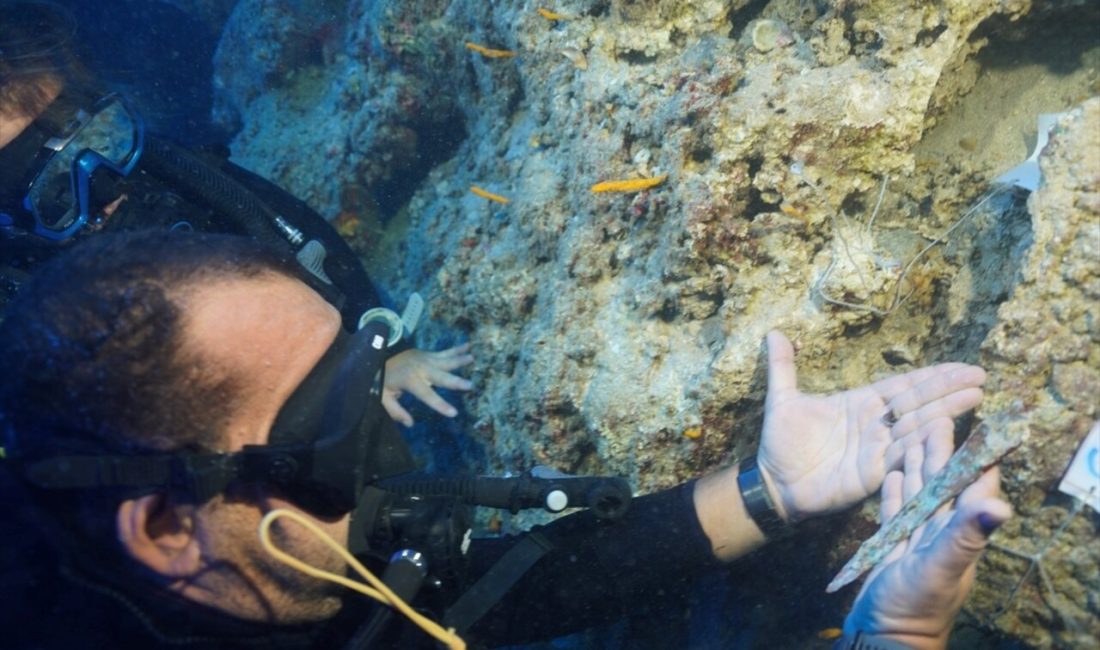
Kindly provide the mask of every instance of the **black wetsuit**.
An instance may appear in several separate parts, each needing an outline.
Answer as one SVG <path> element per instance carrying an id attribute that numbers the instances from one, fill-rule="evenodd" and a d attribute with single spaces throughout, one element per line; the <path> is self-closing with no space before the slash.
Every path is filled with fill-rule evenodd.
<path id="1" fill-rule="evenodd" d="M 603 524 L 583 511 L 536 529 L 554 548 L 539 560 L 489 613 L 464 636 L 471 648 L 516 644 L 554 637 L 615 620 L 648 608 L 668 609 L 701 573 L 719 568 L 692 506 L 692 483 L 636 499 L 622 521 Z M 292 650 L 310 648 L 342 648 L 374 606 L 368 599 L 351 593 L 342 612 L 330 621 L 309 625 L 275 626 L 242 621 L 186 600 L 148 581 L 119 579 L 134 572 L 86 562 L 79 566 L 59 560 L 46 546 L 25 544 L 30 537 L 21 535 L 5 554 L 2 618 L 6 648 L 40 648 L 46 650 L 77 648 L 172 648 Z M 434 648 L 431 638 L 398 616 L 393 618 L 385 634 L 372 648 Z M 521 537 L 475 540 L 470 552 L 473 579 Z M 457 596 L 457 591 L 440 595 L 447 600 Z"/>

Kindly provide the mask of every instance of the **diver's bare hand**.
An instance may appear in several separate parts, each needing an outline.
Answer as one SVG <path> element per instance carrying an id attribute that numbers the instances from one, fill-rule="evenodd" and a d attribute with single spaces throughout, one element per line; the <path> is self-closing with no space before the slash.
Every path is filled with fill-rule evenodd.
<path id="1" fill-rule="evenodd" d="M 382 402 L 388 414 L 396 421 L 406 426 L 412 426 L 415 420 L 397 401 L 405 392 L 409 392 L 434 410 L 447 417 L 457 416 L 457 410 L 435 392 L 434 387 L 466 391 L 473 389 L 472 382 L 450 372 L 473 362 L 474 358 L 469 352 L 471 346 L 467 343 L 444 350 L 433 352 L 416 349 L 409 349 L 395 355 L 387 360 Z"/>
<path id="2" fill-rule="evenodd" d="M 957 503 L 957 510 L 941 512 L 899 546 L 869 575 L 845 623 L 845 634 L 854 637 L 857 632 L 897 640 L 917 650 L 940 650 L 945 647 L 955 618 L 974 581 L 976 563 L 986 545 L 989 534 L 1011 516 L 1011 507 L 999 497 L 999 473 L 994 467 L 963 492 Z M 914 497 L 928 480 L 943 467 L 951 453 L 952 435 L 938 433 L 929 437 L 926 444 L 913 446 L 906 453 L 903 472 L 893 471 L 888 474 L 882 488 L 881 514 L 884 526 L 900 509 L 904 502 Z"/>
<path id="3" fill-rule="evenodd" d="M 843 509 L 861 501 L 879 489 L 888 470 L 899 468 L 907 448 L 920 444 L 932 434 L 953 430 L 953 418 L 980 404 L 985 373 L 981 368 L 961 363 L 945 363 L 919 369 L 829 396 L 806 395 L 797 390 L 793 346 L 778 330 L 768 333 L 768 388 L 762 437 L 757 459 L 782 517 L 792 520 Z"/>

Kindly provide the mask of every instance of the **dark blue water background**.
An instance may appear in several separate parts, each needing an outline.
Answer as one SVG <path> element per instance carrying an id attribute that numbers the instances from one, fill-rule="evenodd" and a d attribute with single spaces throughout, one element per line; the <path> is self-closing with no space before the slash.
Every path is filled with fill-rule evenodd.
<path id="1" fill-rule="evenodd" d="M 210 120 L 212 99 L 211 82 L 213 70 L 212 61 L 220 31 L 171 4 L 146 0 L 115 0 L 111 2 L 90 2 L 79 0 L 64 0 L 57 3 L 71 11 L 79 24 L 77 34 L 87 66 L 114 90 L 124 93 L 134 101 L 152 130 L 185 144 L 195 145 L 225 142 L 230 134 L 215 127 Z"/>

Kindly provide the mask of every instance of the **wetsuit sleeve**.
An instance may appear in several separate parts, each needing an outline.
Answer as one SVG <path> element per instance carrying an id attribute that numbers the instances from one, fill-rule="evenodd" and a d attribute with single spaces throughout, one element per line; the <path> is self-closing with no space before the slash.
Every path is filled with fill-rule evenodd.
<path id="1" fill-rule="evenodd" d="M 469 630 L 470 639 L 487 644 L 516 644 L 559 636 L 616 620 L 645 606 L 668 607 L 669 599 L 686 592 L 693 582 L 704 573 L 725 566 L 712 555 L 711 546 L 697 518 L 693 502 L 694 482 L 634 499 L 627 514 L 619 522 L 602 522 L 586 511 L 534 528 L 553 544 L 553 549 L 538 561 L 492 610 Z M 471 548 L 472 575 L 479 576 L 522 537 L 513 537 L 477 541 Z"/>

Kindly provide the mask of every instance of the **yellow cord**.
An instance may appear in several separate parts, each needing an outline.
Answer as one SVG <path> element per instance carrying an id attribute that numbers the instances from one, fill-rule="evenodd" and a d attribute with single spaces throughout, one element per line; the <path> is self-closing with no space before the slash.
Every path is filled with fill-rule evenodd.
<path id="1" fill-rule="evenodd" d="M 260 540 L 265 550 L 278 560 L 297 570 L 313 577 L 333 582 L 349 588 L 395 608 L 433 637 L 453 650 L 465 650 L 467 644 L 451 629 L 446 629 L 414 610 L 336 541 L 313 522 L 299 513 L 285 509 L 275 509 L 265 515 L 261 521 L 259 529 Z M 287 517 L 302 525 L 334 551 L 374 588 L 339 575 L 315 567 L 282 551 L 273 544 L 270 538 L 270 527 L 278 517 Z"/>

